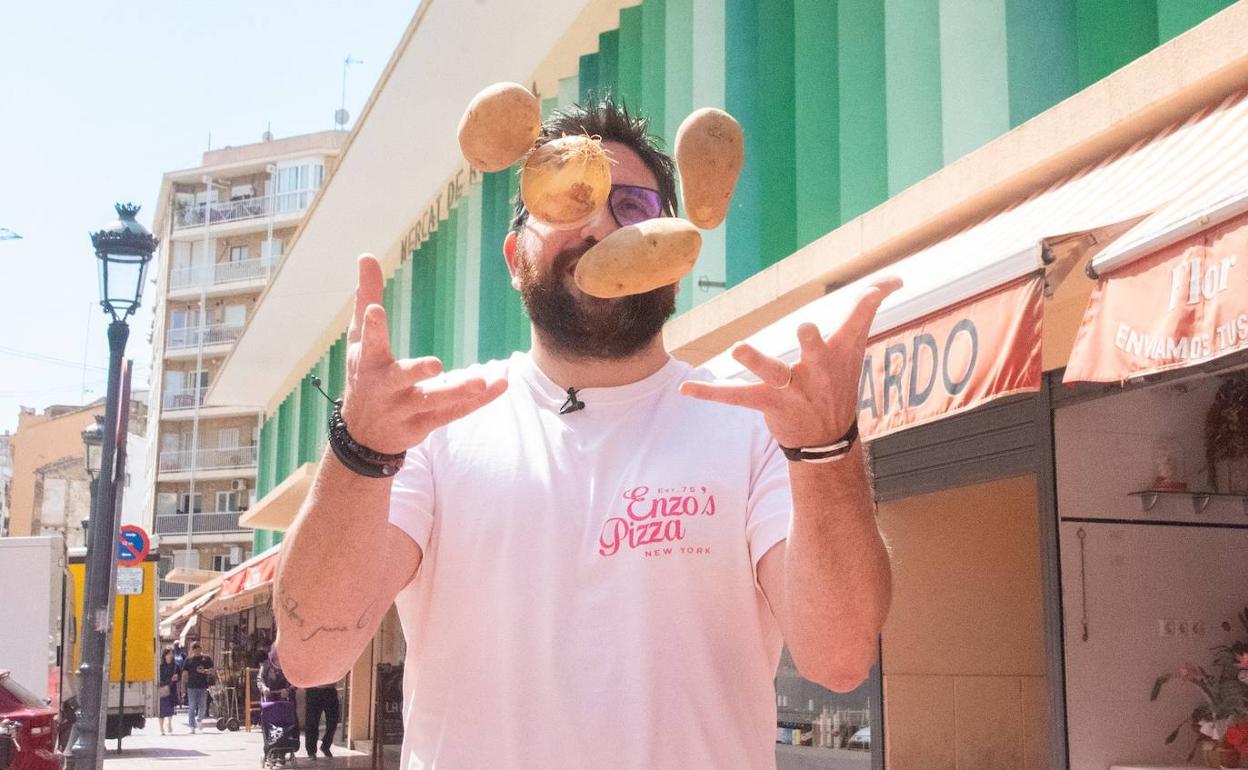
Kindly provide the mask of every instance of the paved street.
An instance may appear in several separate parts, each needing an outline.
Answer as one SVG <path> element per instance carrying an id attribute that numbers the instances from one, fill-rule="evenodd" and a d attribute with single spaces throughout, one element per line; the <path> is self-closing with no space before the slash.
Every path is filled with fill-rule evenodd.
<path id="1" fill-rule="evenodd" d="M 212 728 L 192 735 L 187 730 L 184 714 L 179 714 L 175 726 L 176 734 L 161 736 L 156 720 L 148 720 L 147 727 L 122 740 L 123 752 L 117 753 L 115 740 L 109 740 L 104 766 L 110 770 L 148 770 L 207 769 L 260 768 L 262 740 L 259 730 L 231 732 L 219 732 Z M 310 770 L 358 770 L 370 767 L 369 757 L 363 754 L 334 747 L 335 757 L 311 759 L 301 752 L 288 767 Z"/>

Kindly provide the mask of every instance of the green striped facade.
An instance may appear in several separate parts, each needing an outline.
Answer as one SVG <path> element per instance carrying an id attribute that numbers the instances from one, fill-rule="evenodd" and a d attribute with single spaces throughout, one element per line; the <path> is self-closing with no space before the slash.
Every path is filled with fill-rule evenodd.
<path id="1" fill-rule="evenodd" d="M 619 12 L 618 28 L 600 34 L 597 51 L 580 57 L 577 71 L 560 81 L 556 93 L 541 93 L 543 112 L 610 93 L 650 120 L 653 134 L 669 149 L 681 120 L 694 109 L 709 106 L 725 108 L 741 122 L 746 132 L 746 161 L 726 223 L 704 235 L 703 251 L 695 268 L 680 284 L 678 313 L 700 304 L 1119 68 L 1232 3 L 1226 0 L 646 0 Z M 518 184 L 513 171 L 477 176 L 457 190 L 458 199 L 437 207 L 437 222 L 389 280 L 385 293 L 392 343 L 398 355 L 438 355 L 448 368 L 502 357 L 529 344 L 529 326 L 500 253 Z M 264 495 L 302 463 L 316 460 L 323 448 L 327 403 L 304 379 L 266 420 L 261 432 L 258 494 Z M 314 368 L 335 396 L 342 391 L 346 342 L 341 337 Z M 278 542 L 276 533 L 257 532 L 257 550 Z"/>

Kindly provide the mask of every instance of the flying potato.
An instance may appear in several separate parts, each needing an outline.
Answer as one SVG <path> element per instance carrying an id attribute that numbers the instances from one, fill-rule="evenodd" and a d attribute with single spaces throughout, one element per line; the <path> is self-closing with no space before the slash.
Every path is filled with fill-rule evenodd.
<path id="1" fill-rule="evenodd" d="M 586 252 L 577 263 L 574 274 L 576 285 L 586 294 L 602 298 L 613 298 L 644 293 L 676 282 L 689 272 L 696 262 L 702 242 L 701 234 L 693 224 L 681 218 L 656 218 L 616 230 Z"/>
<path id="2" fill-rule="evenodd" d="M 744 133 L 737 121 L 724 111 L 712 108 L 703 108 L 692 113 L 681 123 L 675 138 L 675 156 L 680 175 L 682 194 L 686 215 L 691 222 L 703 229 L 712 229 L 718 226 L 725 218 L 744 159 Z"/>
<path id="3" fill-rule="evenodd" d="M 516 83 L 502 82 L 490 86 L 478 93 L 469 104 L 459 123 L 458 137 L 462 153 L 473 169 L 484 172 L 496 172 L 510 167 L 530 149 L 540 133 L 541 113 L 539 99 L 525 87 Z"/>
<path id="4" fill-rule="evenodd" d="M 520 185 L 521 197 L 531 216 L 557 229 L 573 229 L 586 223 L 606 204 L 611 188 L 611 163 L 599 138 L 582 135 L 570 135 L 551 140 L 531 151 L 522 171 Z"/>

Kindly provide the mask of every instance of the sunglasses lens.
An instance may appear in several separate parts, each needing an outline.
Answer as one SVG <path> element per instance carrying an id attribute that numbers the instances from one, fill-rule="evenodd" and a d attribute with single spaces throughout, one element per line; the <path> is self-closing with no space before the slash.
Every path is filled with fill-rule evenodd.
<path id="1" fill-rule="evenodd" d="M 662 208 L 659 193 L 649 188 L 630 186 L 617 186 L 612 188 L 609 199 L 609 204 L 613 215 L 620 226 L 628 226 L 661 216 Z"/>

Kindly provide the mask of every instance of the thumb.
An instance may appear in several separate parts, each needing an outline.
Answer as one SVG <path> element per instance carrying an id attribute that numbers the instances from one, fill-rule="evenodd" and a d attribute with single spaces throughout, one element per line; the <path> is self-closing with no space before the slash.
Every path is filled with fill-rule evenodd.
<path id="1" fill-rule="evenodd" d="M 382 366 L 393 363 L 394 359 L 391 351 L 385 310 L 381 305 L 371 304 L 365 309 L 362 339 L 361 363 L 368 366 Z"/>

